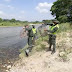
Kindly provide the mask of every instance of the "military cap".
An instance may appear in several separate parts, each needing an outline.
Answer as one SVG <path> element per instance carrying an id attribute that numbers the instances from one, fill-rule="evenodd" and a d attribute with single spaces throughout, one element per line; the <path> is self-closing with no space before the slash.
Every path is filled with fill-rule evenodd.
<path id="1" fill-rule="evenodd" d="M 55 19 L 53 20 L 52 21 L 58 24 L 60 22 L 58 20 Z"/>

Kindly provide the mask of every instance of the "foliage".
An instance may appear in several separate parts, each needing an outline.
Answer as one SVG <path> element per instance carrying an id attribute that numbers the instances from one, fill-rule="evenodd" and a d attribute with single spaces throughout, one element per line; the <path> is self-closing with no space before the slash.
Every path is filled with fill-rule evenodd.
<path id="1" fill-rule="evenodd" d="M 0 18 L 0 22 L 2 22 L 2 18 Z"/>
<path id="2" fill-rule="evenodd" d="M 13 22 L 17 21 L 14 19 L 9 20 L 12 22 Z"/>
<path id="3" fill-rule="evenodd" d="M 30 23 L 37 24 L 42 23 L 38 21 L 35 21 Z"/>
<path id="4" fill-rule="evenodd" d="M 24 24 L 25 23 L 15 22 L 4 21 L 0 23 L 0 26 L 23 26 Z"/>
<path id="5" fill-rule="evenodd" d="M 35 24 L 41 24 L 42 22 L 37 21 L 33 22 L 23 21 L 17 20 L 13 18 L 14 19 L 4 19 L 0 18 L 0 26 L 23 26 L 27 24 L 32 24 L 30 23 Z"/>
<path id="6" fill-rule="evenodd" d="M 28 21 L 23 21 L 23 23 L 28 23 Z"/>
<path id="7" fill-rule="evenodd" d="M 57 31 L 58 33 L 62 32 L 66 32 L 68 30 L 72 29 L 72 28 L 69 23 L 62 23 L 60 24 L 59 25 L 59 30 Z"/>
<path id="8" fill-rule="evenodd" d="M 57 17 L 55 18 L 61 22 L 61 23 L 64 22 L 68 22 L 72 21 L 72 0 L 56 0 L 58 1 L 54 2 L 52 6 L 50 11 L 52 11 L 51 15 L 52 13 L 52 15 Z"/>

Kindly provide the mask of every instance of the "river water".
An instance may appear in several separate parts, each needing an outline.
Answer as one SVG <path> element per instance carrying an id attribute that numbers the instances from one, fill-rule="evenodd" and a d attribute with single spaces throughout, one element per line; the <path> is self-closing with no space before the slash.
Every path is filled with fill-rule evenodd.
<path id="1" fill-rule="evenodd" d="M 0 58 L 4 58 L 2 57 L 7 58 L 14 58 L 15 57 L 16 58 L 19 53 L 18 49 L 19 51 L 19 49 L 24 47 L 25 46 L 27 42 L 27 38 L 20 38 L 20 32 L 22 28 L 23 27 L 3 27 L 5 28 L 0 28 Z"/>
<path id="2" fill-rule="evenodd" d="M 1 58 L 5 59 L 9 59 L 18 57 L 19 53 L 19 49 L 23 48 L 27 43 L 27 37 L 23 38 L 20 38 L 20 32 L 22 29 L 22 27 L 1 27 L 0 30 L 0 59 L 3 59 Z M 36 29 L 37 28 L 41 25 L 36 25 Z"/>
<path id="3" fill-rule="evenodd" d="M 16 59 L 19 57 L 19 52 L 20 54 L 19 49 L 25 48 L 24 47 L 27 43 L 27 37 L 21 38 L 20 36 L 20 32 L 22 29 L 22 27 L 0 27 L 0 72 L 5 72 L 5 69 L 3 69 L 2 65 L 6 65 L 7 63 L 7 61 L 12 61 L 14 62 L 15 60 Z M 37 28 L 41 25 L 36 25 L 36 29 Z M 2 69 L 2 70 L 1 71 L 1 69 Z M 13 60 L 14 60 L 14 61 L 13 61 Z"/>

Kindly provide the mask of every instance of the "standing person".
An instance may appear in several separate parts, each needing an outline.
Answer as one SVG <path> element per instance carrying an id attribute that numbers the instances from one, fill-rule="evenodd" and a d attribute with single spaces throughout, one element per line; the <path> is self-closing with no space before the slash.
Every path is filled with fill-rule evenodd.
<path id="1" fill-rule="evenodd" d="M 28 54 L 32 49 L 33 45 L 32 44 L 32 40 L 33 34 L 32 27 L 28 25 L 26 25 L 25 28 L 26 32 L 27 30 L 28 42 L 28 47 L 25 51 L 27 57 L 28 55 Z"/>
<path id="2" fill-rule="evenodd" d="M 33 45 L 35 45 L 35 41 L 37 33 L 37 28 L 36 30 L 35 25 L 32 25 L 33 37 Z"/>
<path id="3" fill-rule="evenodd" d="M 49 47 L 48 51 L 51 51 L 51 48 L 53 44 L 53 49 L 51 54 L 55 53 L 56 47 L 56 32 L 58 31 L 59 27 L 58 23 L 60 22 L 54 20 L 53 23 L 55 25 L 50 26 L 48 31 L 47 29 L 44 30 L 49 32 Z"/>

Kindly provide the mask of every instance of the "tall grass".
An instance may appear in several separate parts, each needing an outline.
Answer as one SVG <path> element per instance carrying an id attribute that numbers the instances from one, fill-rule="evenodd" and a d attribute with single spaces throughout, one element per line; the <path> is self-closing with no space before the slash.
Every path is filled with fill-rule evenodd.
<path id="1" fill-rule="evenodd" d="M 66 32 L 68 30 L 72 29 L 72 25 L 71 27 L 70 23 L 61 23 L 63 24 L 59 24 L 59 28 L 58 33 L 62 32 Z"/>

